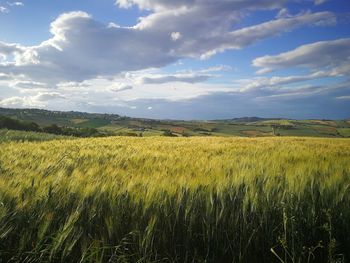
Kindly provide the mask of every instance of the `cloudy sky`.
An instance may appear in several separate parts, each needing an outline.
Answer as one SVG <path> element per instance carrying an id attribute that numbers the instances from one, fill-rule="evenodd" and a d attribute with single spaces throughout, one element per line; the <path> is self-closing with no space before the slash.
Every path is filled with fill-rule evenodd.
<path id="1" fill-rule="evenodd" d="M 183 119 L 214 119 L 247 116 L 303 118 L 350 118 L 350 0 L 132 0 L 26 0 L 20 1 L 0 0 L 0 107 L 25 108 L 42 108 L 56 110 L 75 110 L 91 112 L 104 112 L 141 117 Z"/>

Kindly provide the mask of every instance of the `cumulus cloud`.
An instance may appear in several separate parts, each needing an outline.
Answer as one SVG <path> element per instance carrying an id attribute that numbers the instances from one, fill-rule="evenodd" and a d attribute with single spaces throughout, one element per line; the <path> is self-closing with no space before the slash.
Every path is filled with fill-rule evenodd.
<path id="1" fill-rule="evenodd" d="M 175 41 L 179 40 L 182 36 L 180 32 L 172 32 L 171 34 L 171 38 L 174 42 Z"/>
<path id="2" fill-rule="evenodd" d="M 263 68 L 258 71 L 258 73 L 266 73 L 274 70 L 295 67 L 304 67 L 313 69 L 328 68 L 333 68 L 334 73 L 340 72 L 343 73 L 347 72 L 350 68 L 350 38 L 344 38 L 330 41 L 323 41 L 305 45 L 303 45 L 293 50 L 276 55 L 269 55 L 257 58 L 253 60 L 253 66 Z"/>
<path id="3" fill-rule="evenodd" d="M 11 80 L 13 77 L 11 75 L 0 73 L 0 81 L 3 80 Z"/>
<path id="4" fill-rule="evenodd" d="M 336 97 L 349 95 L 349 86 L 343 85 L 334 90 L 332 85 L 314 86 L 302 87 L 292 94 L 293 90 L 285 89 L 277 92 L 266 90 L 253 90 L 243 93 L 238 91 L 228 90 L 216 90 L 216 92 L 204 93 L 199 96 L 178 100 L 172 100 L 173 96 L 166 98 L 140 98 L 120 104 L 109 100 L 103 100 L 103 103 L 99 103 L 84 105 L 84 110 L 94 112 L 117 112 L 124 115 L 139 117 L 174 119 L 208 119 L 229 118 L 245 116 L 256 116 L 257 112 L 262 117 L 312 118 L 349 118 L 349 105 L 348 100 L 343 99 L 333 99 Z M 154 110 L 150 111 L 144 111 L 151 105 Z M 317 92 L 312 91 L 317 88 Z M 279 96 L 272 96 L 282 94 Z"/>
<path id="5" fill-rule="evenodd" d="M 0 6 L 0 13 L 9 13 L 9 9 L 3 6 Z"/>
<path id="6" fill-rule="evenodd" d="M 14 74 L 18 74 L 22 73 L 33 79 L 40 81 L 62 82 L 63 81 L 74 81 L 78 82 L 101 75 L 113 75 L 125 71 L 131 71 L 151 67 L 160 67 L 174 61 L 174 56 L 169 54 L 157 52 L 155 43 L 146 43 L 154 41 L 145 34 L 134 29 L 120 28 L 110 28 L 92 19 L 88 14 L 81 12 L 75 12 L 62 15 L 51 24 L 51 33 L 55 36 L 35 47 L 27 47 L 26 50 L 16 57 L 16 63 L 0 64 L 0 72 L 10 72 Z"/>
<path id="7" fill-rule="evenodd" d="M 5 3 L 8 5 L 4 6 L 0 6 L 0 13 L 8 13 L 10 12 L 10 8 L 13 7 L 17 7 L 24 6 L 23 2 L 9 2 Z"/>
<path id="8" fill-rule="evenodd" d="M 27 80 L 15 80 L 11 82 L 10 81 L 9 86 L 13 88 L 24 89 L 31 89 L 40 88 L 45 89 L 43 88 L 48 88 L 48 85 L 45 83 L 33 81 Z"/>
<path id="9" fill-rule="evenodd" d="M 232 48 L 240 48 L 254 43 L 258 40 L 273 36 L 282 32 L 290 31 L 296 27 L 301 26 L 306 24 L 309 25 L 317 25 L 322 22 L 323 23 L 328 23 L 325 21 L 334 21 L 335 18 L 333 14 L 329 12 L 321 12 L 317 13 L 306 13 L 301 15 L 285 18 L 278 19 L 253 26 L 244 28 L 230 33 L 229 36 L 233 42 L 223 45 L 223 48 L 227 48 L 228 46 Z"/>
<path id="10" fill-rule="evenodd" d="M 69 90 L 82 88 L 86 88 L 90 86 L 91 85 L 87 83 L 83 81 L 84 82 L 61 82 L 56 85 L 57 88 L 64 90 Z"/>
<path id="11" fill-rule="evenodd" d="M 336 99 L 345 100 L 350 100 L 350 95 L 348 96 L 342 96 L 336 97 Z"/>
<path id="12" fill-rule="evenodd" d="M 228 65 L 216 65 L 218 66 L 214 66 L 204 69 L 200 70 L 197 72 L 203 73 L 216 72 L 223 71 L 227 71 L 232 70 L 232 67 Z"/>
<path id="13" fill-rule="evenodd" d="M 314 0 L 314 4 L 316 5 L 320 5 L 326 2 L 327 1 L 329 0 Z"/>
<path id="14" fill-rule="evenodd" d="M 130 85 L 124 84 L 114 84 L 111 88 L 110 86 L 110 90 L 114 92 L 120 92 L 133 89 L 134 88 Z"/>
<path id="15" fill-rule="evenodd" d="M 3 55 L 9 55 L 18 52 L 22 52 L 23 50 L 23 49 L 20 45 L 16 44 L 5 43 L 5 42 L 0 41 L 0 54 Z"/>
<path id="16" fill-rule="evenodd" d="M 334 98 L 334 94 L 338 94 L 340 91 L 340 94 L 349 93 L 349 81 L 346 80 L 340 83 L 334 84 L 329 84 L 311 85 L 309 84 L 301 86 L 290 88 L 292 87 L 284 87 L 277 90 L 262 90 L 262 95 L 257 97 L 257 99 L 262 100 L 269 99 L 267 100 L 275 99 L 292 100 L 299 97 L 305 98 L 306 97 L 311 97 L 317 95 L 321 95 L 330 99 Z"/>
<path id="17" fill-rule="evenodd" d="M 7 2 L 9 6 L 24 6 L 24 3 L 22 2 Z"/>
<path id="18" fill-rule="evenodd" d="M 292 17 L 289 12 L 287 8 L 282 8 L 278 13 L 276 16 L 276 18 L 285 18 Z"/>
<path id="19" fill-rule="evenodd" d="M 224 82 L 229 74 L 220 72 L 232 70 L 231 66 L 221 65 L 193 70 L 177 70 L 179 65 L 174 65 L 173 73 L 165 73 L 158 69 L 181 60 L 187 63 L 187 58 L 205 59 L 219 52 L 244 48 L 257 42 L 303 26 L 322 26 L 336 23 L 335 13 L 327 12 L 302 12 L 295 15 L 284 8 L 286 1 L 276 0 L 214 0 L 116 0 L 118 7 L 129 8 L 136 5 L 139 9 L 147 10 L 134 26 L 126 27 L 113 23 L 101 23 L 85 12 L 73 12 L 62 14 L 51 23 L 50 30 L 52 37 L 34 46 L 24 46 L 19 44 L 0 42 L 0 84 L 2 89 L 9 91 L 1 94 L 6 97 L 0 101 L 1 106 L 36 107 L 51 107 L 61 109 L 112 111 L 140 116 L 145 112 L 156 117 L 199 118 L 211 116 L 219 117 L 222 112 L 239 112 L 244 115 L 255 114 L 260 109 L 254 98 L 268 98 L 274 102 L 283 98 L 299 98 L 313 94 L 332 94 L 333 98 L 349 95 L 344 93 L 334 94 L 333 86 L 326 87 L 306 84 L 298 87 L 288 87 L 292 84 L 323 78 L 350 74 L 349 55 L 344 49 L 348 44 L 335 43 L 333 48 L 322 44 L 311 47 L 307 45 L 285 53 L 257 58 L 253 63 L 262 72 L 294 67 L 307 67 L 310 71 L 308 75 L 258 77 L 239 81 L 237 86 Z M 249 26 L 241 27 L 241 23 L 249 13 L 269 9 L 278 12 L 276 19 Z M 216 76 L 222 76 L 221 82 L 213 84 L 205 81 Z"/>
<path id="20" fill-rule="evenodd" d="M 214 7 L 223 8 L 218 6 L 222 5 L 228 8 L 235 9 L 239 9 L 248 8 L 252 9 L 261 8 L 274 8 L 280 6 L 286 2 L 285 0 L 267 0 L 255 1 L 251 0 L 237 1 L 232 1 L 220 0 L 215 2 L 208 0 L 179 0 L 175 1 L 163 0 L 117 0 L 116 3 L 119 7 L 125 8 L 129 8 L 134 5 L 136 5 L 141 9 L 154 10 L 159 12 L 164 11 L 171 9 L 187 8 L 188 9 L 194 7 L 207 7 L 216 8 Z"/>
<path id="21" fill-rule="evenodd" d="M 333 71 L 317 71 L 307 75 L 295 75 L 283 77 L 278 76 L 268 77 L 261 77 L 249 79 L 243 79 L 236 81 L 239 85 L 244 86 L 240 90 L 243 92 L 253 89 L 263 89 L 261 88 L 270 89 L 274 89 L 275 87 L 279 87 L 283 85 L 296 83 L 316 79 L 330 77 L 334 77 L 338 75 Z"/>
<path id="22" fill-rule="evenodd" d="M 127 7 L 135 4 L 142 8 L 153 10 L 150 14 L 140 19 L 139 23 L 132 27 L 126 27 L 112 26 L 98 22 L 85 12 L 73 12 L 60 15 L 56 20 L 52 22 L 50 31 L 53 37 L 36 46 L 25 47 L 14 44 L 0 43 L 0 53 L 6 55 L 14 54 L 14 61 L 6 61 L 0 64 L 0 72 L 7 74 L 24 74 L 27 78 L 40 82 L 48 82 L 53 85 L 62 82 L 81 82 L 88 79 L 114 76 L 122 72 L 142 70 L 149 68 L 159 68 L 177 61 L 182 58 L 206 58 L 216 53 L 229 49 L 239 49 L 265 38 L 270 37 L 303 25 L 320 23 L 334 18 L 334 14 L 326 12 L 304 14 L 296 17 L 278 19 L 253 26 L 232 31 L 232 27 L 242 20 L 242 11 L 262 9 L 280 8 L 284 1 L 277 0 L 249 1 L 232 1 L 222 0 L 214 2 L 205 0 L 157 1 L 117 1 L 118 6 Z"/>
<path id="23" fill-rule="evenodd" d="M 7 107 L 22 107 L 26 105 L 25 99 L 24 98 L 15 96 L 16 97 L 12 97 L 0 100 L 0 106 Z"/>
<path id="24" fill-rule="evenodd" d="M 48 105 L 48 101 L 60 99 L 66 99 L 65 96 L 61 95 L 60 93 L 54 92 L 40 92 L 35 95 L 31 96 L 26 96 L 22 97 L 16 96 L 7 98 L 0 100 L 0 106 L 7 107 L 20 107 L 18 108 L 27 107 L 45 107 Z"/>
<path id="25" fill-rule="evenodd" d="M 143 77 L 137 80 L 138 83 L 143 84 L 160 84 L 172 82 L 182 82 L 194 84 L 195 83 L 203 82 L 207 80 L 211 77 L 210 75 L 206 75 L 188 74 L 175 74 L 173 75 L 166 75 Z"/>
<path id="26" fill-rule="evenodd" d="M 338 78 L 326 89 L 338 89 L 340 84 L 341 87 L 345 87 L 350 83 L 346 82 L 345 85 L 337 83 L 350 75 L 350 39 L 340 39 L 336 40 L 318 42 L 300 46 L 293 50 L 276 55 L 269 55 L 257 58 L 252 61 L 253 65 L 262 68 L 256 72 L 262 74 L 280 69 L 284 69 L 288 70 L 300 67 L 304 69 L 304 73 L 299 75 L 263 77 L 258 77 L 247 79 L 236 80 L 235 84 L 241 87 L 240 92 L 248 92 L 252 90 L 265 90 L 273 93 L 268 97 L 291 97 L 300 94 L 312 94 L 319 91 L 324 90 L 323 86 L 320 88 L 314 85 L 309 86 L 308 82 L 324 78 Z M 304 82 L 308 83 L 301 86 L 299 82 Z M 296 86 L 297 82 L 299 86 Z"/>
<path id="27" fill-rule="evenodd" d="M 54 92 L 39 92 L 38 94 L 32 97 L 34 100 L 41 101 L 46 101 L 56 99 L 65 99 L 65 96 L 61 95 L 60 93 Z"/>
<path id="28" fill-rule="evenodd" d="M 211 56 L 219 52 L 229 49 L 239 49 L 245 47 L 265 38 L 270 37 L 303 25 L 316 25 L 322 23 L 327 25 L 326 21 L 334 21 L 335 17 L 331 12 L 308 13 L 293 17 L 273 20 L 260 24 L 232 31 L 232 27 L 238 25 L 242 18 L 242 10 L 249 10 L 263 8 L 274 8 L 282 5 L 283 1 L 214 1 L 187 1 L 171 3 L 168 1 L 135 1 L 142 7 L 147 6 L 156 10 L 161 10 L 141 19 L 140 23 L 134 27 L 150 33 L 167 34 L 170 32 L 181 32 L 181 40 L 176 42 L 172 50 L 174 54 L 180 54 L 185 57 L 206 58 Z M 177 9 L 173 10 L 168 10 L 169 6 L 177 5 Z M 182 8 L 184 4 L 187 8 Z"/>

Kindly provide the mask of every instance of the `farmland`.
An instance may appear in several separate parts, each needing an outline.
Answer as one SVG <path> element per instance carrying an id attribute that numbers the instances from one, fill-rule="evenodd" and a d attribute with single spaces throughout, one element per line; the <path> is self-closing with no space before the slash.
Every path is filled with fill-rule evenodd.
<path id="1" fill-rule="evenodd" d="M 0 143 L 4 142 L 15 141 L 24 141 L 28 142 L 35 141 L 46 141 L 58 139 L 73 139 L 70 137 L 44 133 L 37 132 L 19 131 L 14 130 L 0 129 Z"/>
<path id="2" fill-rule="evenodd" d="M 222 120 L 160 120 L 128 117 L 115 114 L 104 114 L 77 112 L 72 111 L 66 112 L 41 110 L 39 109 L 12 109 L 0 108 L 0 115 L 6 116 L 17 120 L 34 122 L 43 127 L 50 125 L 55 125 L 79 129 L 86 128 L 97 129 L 99 133 L 103 135 L 128 136 L 151 136 L 168 135 L 180 137 L 199 136 L 223 136 L 227 137 L 231 136 L 252 137 L 287 136 L 304 136 L 317 137 L 340 138 L 350 138 L 350 124 L 349 120 L 298 120 L 249 117 L 237 118 Z"/>
<path id="3" fill-rule="evenodd" d="M 176 138 L 160 137 L 135 138 L 119 136 L 104 138 L 90 138 L 69 140 L 58 137 L 42 142 L 17 142 L 9 140 L 0 143 L 0 259 L 5 262 L 226 262 L 346 262 L 350 256 L 350 143 L 349 139 L 296 137 L 239 138 L 209 137 Z"/>

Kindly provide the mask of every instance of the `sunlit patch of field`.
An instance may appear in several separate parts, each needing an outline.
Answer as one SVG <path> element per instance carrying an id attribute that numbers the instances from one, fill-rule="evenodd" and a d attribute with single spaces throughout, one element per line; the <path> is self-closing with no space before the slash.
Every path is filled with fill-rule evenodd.
<path id="1" fill-rule="evenodd" d="M 178 126 L 171 127 L 171 132 L 178 133 L 180 134 L 184 132 L 190 132 L 190 130 L 186 128 Z"/>
<path id="2" fill-rule="evenodd" d="M 330 126 L 337 127 L 337 123 L 334 121 L 330 121 L 314 120 L 310 120 L 310 123 L 317 124 L 325 125 Z"/>
<path id="3" fill-rule="evenodd" d="M 271 133 L 268 133 L 257 130 L 244 130 L 240 132 L 243 133 L 241 134 L 251 137 L 256 137 L 271 136 Z"/>
<path id="4" fill-rule="evenodd" d="M 52 134 L 37 132 L 16 131 L 14 130 L 0 129 L 0 143 L 8 142 L 13 141 L 20 141 L 25 142 L 42 141 L 57 140 L 62 139 L 60 140 L 67 139 L 74 139 L 71 137 L 65 136 Z M 0 168 L 1 170 L 1 165 Z"/>
<path id="5" fill-rule="evenodd" d="M 9 142 L 0 144 L 0 259 L 4 262 L 237 262 L 332 262 L 349 259 L 350 241 L 350 141 L 346 139 L 323 139 L 298 137 L 234 138 L 212 137 L 173 138 L 161 137 L 136 138 L 128 137 L 109 137 L 39 142 Z"/>
<path id="6" fill-rule="evenodd" d="M 345 137 L 350 137 L 350 128 L 341 128 L 339 129 L 338 130 L 339 134 L 340 134 Z"/>
<path id="7" fill-rule="evenodd" d="M 322 134 L 331 135 L 335 135 L 333 136 L 337 135 L 338 131 L 338 129 L 334 127 L 328 126 L 327 127 L 323 126 L 317 126 L 319 127 L 315 127 L 315 131 L 316 129 L 318 133 Z"/>
<path id="8" fill-rule="evenodd" d="M 261 121 L 256 124 L 271 125 L 275 125 L 290 126 L 294 126 L 293 122 L 288 120 L 269 120 L 265 121 Z"/>
<path id="9" fill-rule="evenodd" d="M 78 119 L 71 119 L 71 122 L 75 124 L 80 124 L 88 121 L 88 119 L 82 119 L 76 118 Z"/>

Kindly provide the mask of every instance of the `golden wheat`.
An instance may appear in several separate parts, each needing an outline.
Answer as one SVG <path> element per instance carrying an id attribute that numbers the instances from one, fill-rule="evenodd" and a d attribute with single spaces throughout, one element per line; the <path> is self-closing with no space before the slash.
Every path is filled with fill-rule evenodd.
<path id="1" fill-rule="evenodd" d="M 145 138 L 111 137 L 105 138 L 16 143 L 12 142 L 0 144 L 0 258 L 5 261 L 24 262 L 149 262 L 153 261 L 178 262 L 268 262 L 274 261 L 293 262 L 329 262 L 350 257 L 350 141 L 345 139 L 290 138 L 165 138 L 159 137 Z"/>

